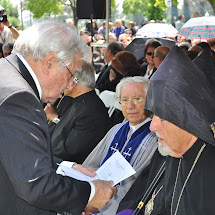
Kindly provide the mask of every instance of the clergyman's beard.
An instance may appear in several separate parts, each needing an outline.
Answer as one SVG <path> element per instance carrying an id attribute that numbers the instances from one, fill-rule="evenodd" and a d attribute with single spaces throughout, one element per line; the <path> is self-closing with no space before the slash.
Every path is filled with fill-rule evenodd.
<path id="1" fill-rule="evenodd" d="M 175 154 L 175 152 L 169 148 L 170 147 L 166 144 L 162 144 L 158 142 L 158 150 L 162 156 L 173 156 L 171 155 Z"/>

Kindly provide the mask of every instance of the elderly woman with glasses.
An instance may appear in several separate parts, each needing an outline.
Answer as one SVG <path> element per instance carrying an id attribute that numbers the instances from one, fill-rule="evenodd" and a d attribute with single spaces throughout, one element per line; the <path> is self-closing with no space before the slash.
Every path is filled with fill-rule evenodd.
<path id="1" fill-rule="evenodd" d="M 148 79 L 153 75 L 156 70 L 154 63 L 153 57 L 154 53 L 154 50 L 158 47 L 162 45 L 162 43 L 154 39 L 149 39 L 151 40 L 148 40 L 144 48 L 144 57 L 145 62 L 142 64 L 141 69 L 141 75 Z"/>
<path id="2" fill-rule="evenodd" d="M 149 81 L 143 77 L 139 76 L 129 77 L 122 79 L 116 88 L 116 93 L 124 116 L 126 120 L 123 122 L 112 127 L 106 135 L 86 159 L 83 164 L 91 167 L 97 169 L 110 157 L 117 151 L 119 151 L 131 165 L 135 169 L 136 173 L 118 184 L 117 187 L 118 192 L 104 207 L 97 209 L 92 209 L 93 214 L 99 211 L 99 214 L 107 215 L 116 214 L 116 212 L 120 202 L 132 185 L 142 170 L 148 166 L 154 153 L 157 148 L 157 139 L 155 133 L 151 132 L 149 128 L 151 122 L 150 113 L 144 110 L 145 99 Z"/>

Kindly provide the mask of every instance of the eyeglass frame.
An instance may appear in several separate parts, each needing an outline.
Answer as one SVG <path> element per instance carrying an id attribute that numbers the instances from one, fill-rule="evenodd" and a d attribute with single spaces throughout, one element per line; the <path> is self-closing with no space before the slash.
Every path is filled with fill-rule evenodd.
<path id="1" fill-rule="evenodd" d="M 70 74 L 71 74 L 71 79 L 74 75 L 73 74 L 67 66 L 65 66 Z"/>
<path id="2" fill-rule="evenodd" d="M 143 102 L 143 101 L 146 99 L 140 96 L 135 96 L 130 99 L 131 98 L 121 98 L 118 100 L 121 105 L 123 106 L 127 106 L 129 103 L 129 101 L 132 101 L 133 104 L 136 105 Z M 123 101 L 122 99 L 127 99 L 127 101 Z M 140 99 L 140 101 L 138 101 L 136 100 L 135 102 L 135 99 Z"/>

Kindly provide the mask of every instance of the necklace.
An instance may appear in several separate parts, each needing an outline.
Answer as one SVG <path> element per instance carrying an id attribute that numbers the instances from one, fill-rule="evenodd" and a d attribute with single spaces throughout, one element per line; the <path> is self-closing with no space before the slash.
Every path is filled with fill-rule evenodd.
<path id="1" fill-rule="evenodd" d="M 154 202 L 154 200 L 163 187 L 162 185 L 156 193 L 156 188 L 154 191 L 152 195 L 152 197 L 148 202 L 145 207 L 145 215 L 150 215 L 153 210 Z"/>
<path id="2" fill-rule="evenodd" d="M 179 197 L 176 207 L 174 214 L 175 215 L 176 215 L 178 210 L 181 198 L 186 185 L 192 173 L 193 169 L 194 169 L 197 162 L 202 152 L 206 146 L 205 142 L 204 144 L 199 151 L 195 159 L 191 168 L 185 181 L 180 194 Z M 180 159 L 177 172 L 176 179 L 173 192 L 171 206 L 171 215 L 173 215 L 173 202 L 175 194 L 175 192 L 177 184 L 179 173 L 181 162 L 182 158 L 180 158 Z"/>

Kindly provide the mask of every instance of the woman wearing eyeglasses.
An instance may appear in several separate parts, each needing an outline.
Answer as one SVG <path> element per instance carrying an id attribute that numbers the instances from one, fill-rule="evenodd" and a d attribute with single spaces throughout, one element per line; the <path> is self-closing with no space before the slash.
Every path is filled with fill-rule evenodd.
<path id="1" fill-rule="evenodd" d="M 151 40 L 148 40 L 145 46 L 144 51 L 144 57 L 145 62 L 142 64 L 141 69 L 141 75 L 148 79 L 149 79 L 156 70 L 154 63 L 153 57 L 154 53 L 154 50 L 158 47 L 162 45 L 163 44 L 154 39 L 149 39 Z"/>

